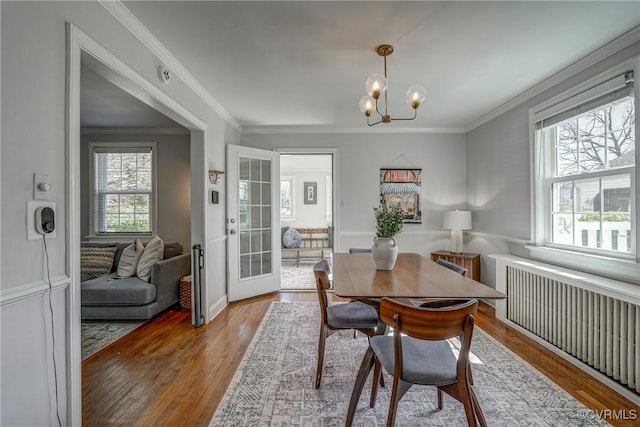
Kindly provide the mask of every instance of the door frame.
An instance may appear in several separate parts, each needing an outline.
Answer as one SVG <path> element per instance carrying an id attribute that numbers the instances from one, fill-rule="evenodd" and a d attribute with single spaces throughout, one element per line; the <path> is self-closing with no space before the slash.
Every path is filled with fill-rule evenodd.
<path id="1" fill-rule="evenodd" d="M 192 204 L 191 233 L 192 243 L 207 236 L 206 212 L 207 204 L 206 188 L 204 181 L 207 157 L 207 149 L 206 145 L 208 125 L 150 82 L 73 24 L 67 21 L 66 104 L 67 161 L 66 180 L 66 209 L 67 213 L 66 228 L 66 272 L 70 283 L 67 295 L 67 312 L 65 329 L 67 334 L 66 347 L 67 359 L 67 419 L 70 425 L 82 425 L 82 388 L 80 332 L 81 328 L 80 262 L 80 219 L 80 148 L 81 140 L 80 117 L 81 59 L 83 51 L 102 63 L 109 72 L 108 80 L 138 99 L 190 130 Z M 206 301 L 207 291 L 204 285 L 202 299 Z"/>
<path id="2" fill-rule="evenodd" d="M 298 154 L 302 155 L 323 154 L 332 154 L 332 210 L 333 232 L 332 239 L 333 245 L 332 252 L 341 252 L 341 249 L 339 235 L 339 208 L 337 201 L 341 200 L 339 197 L 338 180 L 339 176 L 338 167 L 338 147 L 311 148 L 300 148 L 280 147 L 274 149 L 281 154 L 294 155 Z"/>

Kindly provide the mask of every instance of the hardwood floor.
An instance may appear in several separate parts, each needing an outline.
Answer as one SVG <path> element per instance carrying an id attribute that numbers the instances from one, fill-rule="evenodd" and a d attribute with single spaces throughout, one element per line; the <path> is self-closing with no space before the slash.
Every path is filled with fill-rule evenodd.
<path id="1" fill-rule="evenodd" d="M 157 426 L 161 425 L 182 426 L 207 426 L 271 301 L 316 302 L 316 292 L 281 292 L 231 304 L 209 324 L 197 329 L 191 326 L 189 312 L 171 309 L 83 362 L 83 425 L 88 426 Z M 640 418 L 640 408 L 533 341 L 496 320 L 492 308 L 482 303 L 476 324 L 594 411 L 623 410 Z M 638 420 L 623 420 L 607 419 L 611 424 L 617 426 L 637 425 Z M 330 294 L 333 301 L 342 300 Z"/>

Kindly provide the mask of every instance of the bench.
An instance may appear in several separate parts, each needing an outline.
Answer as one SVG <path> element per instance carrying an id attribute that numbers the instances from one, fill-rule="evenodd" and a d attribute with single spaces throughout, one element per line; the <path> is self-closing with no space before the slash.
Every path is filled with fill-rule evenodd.
<path id="1" fill-rule="evenodd" d="M 295 253 L 296 257 L 296 266 L 300 267 L 301 253 L 313 255 L 314 252 L 319 252 L 320 260 L 324 260 L 325 251 L 332 252 L 330 236 L 328 228 L 295 228 L 301 234 L 301 243 L 299 248 L 282 248 L 282 253 Z"/>

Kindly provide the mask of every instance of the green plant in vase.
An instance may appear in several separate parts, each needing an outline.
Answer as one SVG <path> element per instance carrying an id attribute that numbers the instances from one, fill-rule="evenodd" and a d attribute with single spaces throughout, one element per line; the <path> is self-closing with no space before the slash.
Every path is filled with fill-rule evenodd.
<path id="1" fill-rule="evenodd" d="M 393 269 L 397 258 L 398 250 L 397 243 L 394 237 L 402 231 L 404 218 L 402 213 L 400 207 L 396 206 L 391 207 L 383 205 L 378 208 L 374 208 L 376 223 L 376 235 L 372 249 L 374 261 L 378 270 L 389 270 Z"/>
<path id="2" fill-rule="evenodd" d="M 402 232 L 404 217 L 399 206 L 388 207 L 384 205 L 378 208 L 374 208 L 376 221 L 376 236 L 383 238 L 391 238 Z"/>

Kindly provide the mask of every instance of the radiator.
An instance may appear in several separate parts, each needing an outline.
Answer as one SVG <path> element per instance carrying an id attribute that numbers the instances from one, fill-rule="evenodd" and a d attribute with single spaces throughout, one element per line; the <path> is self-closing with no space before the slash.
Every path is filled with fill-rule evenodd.
<path id="1" fill-rule="evenodd" d="M 638 286 L 621 283 L 622 292 L 616 297 L 617 289 L 605 287 L 601 289 L 583 277 L 592 276 L 535 262 L 513 262 L 513 257 L 508 257 L 512 262 L 497 262 L 497 287 L 509 296 L 497 316 L 502 316 L 574 358 L 583 362 L 619 384 L 636 393 L 640 392 L 640 305 L 637 300 Z M 629 299 L 628 292 L 635 296 Z M 606 282 L 614 282 L 607 279 L 601 279 Z"/>

